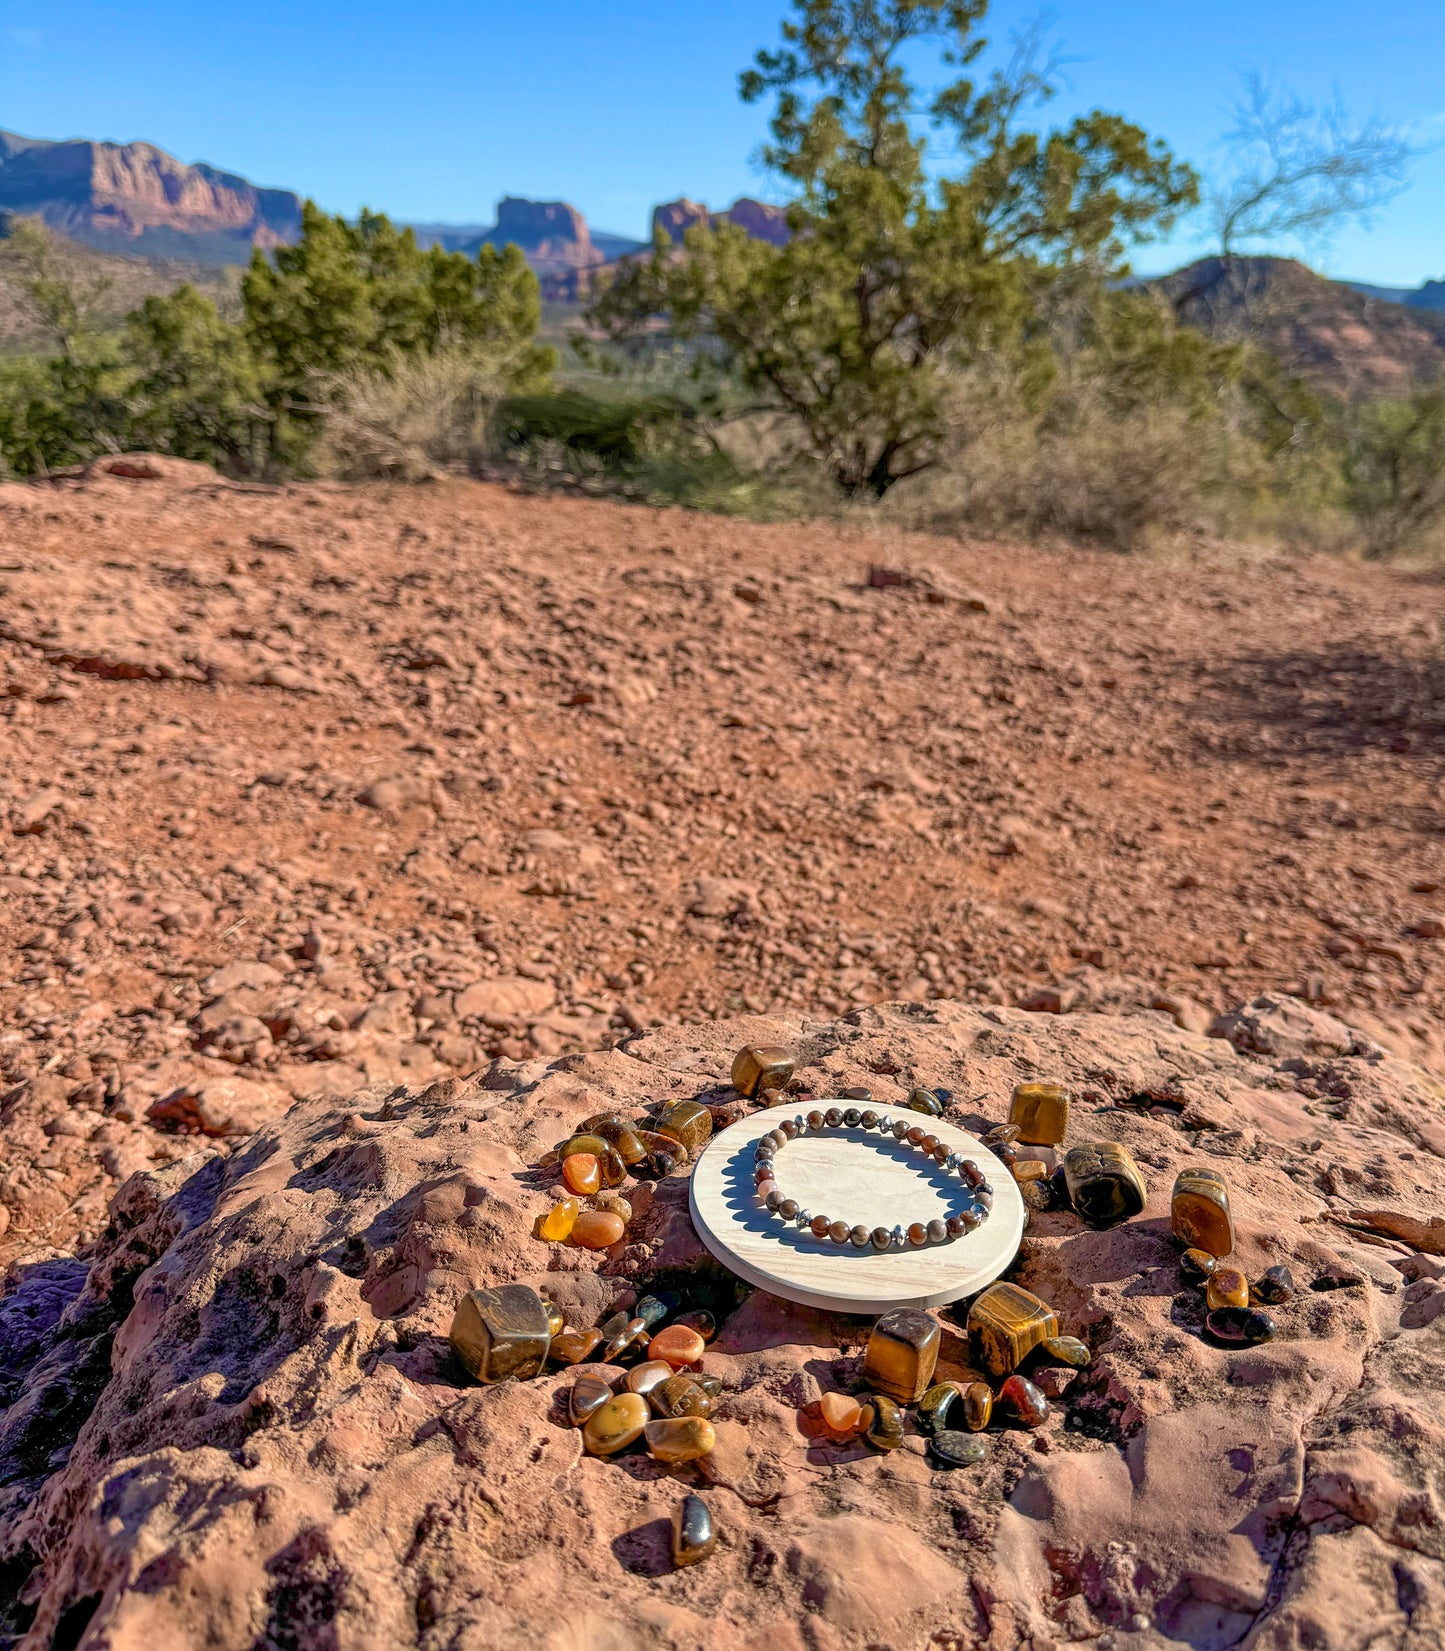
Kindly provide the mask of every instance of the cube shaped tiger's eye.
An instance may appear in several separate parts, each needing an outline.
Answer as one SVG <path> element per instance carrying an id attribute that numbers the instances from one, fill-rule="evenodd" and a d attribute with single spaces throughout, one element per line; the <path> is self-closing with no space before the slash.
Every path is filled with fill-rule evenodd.
<path id="1" fill-rule="evenodd" d="M 1174 1234 L 1189 1248 L 1201 1249 L 1217 1257 L 1229 1256 L 1234 1246 L 1234 1234 L 1227 1186 L 1222 1176 L 1214 1168 L 1190 1167 L 1180 1171 L 1174 1184 L 1171 1201 L 1171 1225 Z"/>
<path id="2" fill-rule="evenodd" d="M 937 1362 L 941 1339 L 939 1323 L 926 1312 L 913 1308 L 899 1308 L 887 1312 L 878 1319 L 869 1337 L 865 1356 L 864 1375 L 871 1387 L 903 1404 L 912 1404 L 929 1388 Z"/>
<path id="3" fill-rule="evenodd" d="M 1044 1340 L 1057 1335 L 1058 1327 L 1055 1313 L 1044 1301 L 1021 1287 L 1007 1282 L 998 1282 L 985 1289 L 970 1306 L 967 1321 L 970 1355 L 974 1363 L 991 1376 L 1006 1377 Z"/>
<path id="4" fill-rule="evenodd" d="M 514 1284 L 468 1292 L 458 1305 L 448 1337 L 461 1364 L 474 1379 L 486 1383 L 527 1379 L 542 1372 L 551 1341 L 547 1307 L 538 1294 L 528 1286 Z"/>
<path id="5" fill-rule="evenodd" d="M 709 1108 L 697 1101 L 683 1100 L 671 1104 L 662 1111 L 657 1124 L 657 1132 L 675 1139 L 691 1152 L 697 1153 L 710 1137 L 713 1129 L 713 1118 Z"/>
<path id="6" fill-rule="evenodd" d="M 1023 1083 L 1015 1087 L 1010 1106 L 1009 1123 L 1017 1128 L 1019 1141 L 1034 1144 L 1058 1145 L 1065 1139 L 1069 1118 L 1070 1092 L 1062 1086 L 1038 1083 Z"/>
<path id="7" fill-rule="evenodd" d="M 1075 1211 L 1086 1223 L 1096 1228 L 1106 1228 L 1138 1214 L 1144 1206 L 1147 1194 L 1142 1176 L 1129 1150 L 1118 1142 L 1074 1146 L 1066 1155 L 1064 1165 L 1068 1192 Z"/>
<path id="8" fill-rule="evenodd" d="M 761 1093 L 782 1089 L 792 1077 L 794 1070 L 794 1060 L 787 1050 L 774 1046 L 748 1046 L 738 1052 L 732 1065 L 731 1080 L 735 1089 L 747 1098 L 754 1098 Z"/>

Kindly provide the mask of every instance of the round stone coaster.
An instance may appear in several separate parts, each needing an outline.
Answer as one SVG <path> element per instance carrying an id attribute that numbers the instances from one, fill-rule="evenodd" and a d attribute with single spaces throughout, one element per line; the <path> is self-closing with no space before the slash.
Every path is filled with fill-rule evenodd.
<path id="1" fill-rule="evenodd" d="M 1001 1274 L 1018 1252 L 1026 1213 L 1012 1174 L 981 1142 L 945 1120 L 889 1109 L 887 1115 L 913 1119 L 955 1151 L 977 1162 L 995 1191 L 992 1213 L 978 1229 L 947 1244 L 883 1252 L 836 1245 L 778 1221 L 754 1197 L 753 1147 L 781 1116 L 798 1116 L 813 1108 L 858 1104 L 819 1098 L 756 1112 L 714 1136 L 700 1155 L 690 1177 L 690 1209 L 695 1228 L 710 1253 L 737 1276 L 781 1298 L 826 1310 L 874 1314 L 902 1306 L 929 1307 L 971 1296 Z M 960 1208 L 960 1180 L 913 1149 L 875 1131 L 840 1128 L 821 1135 L 806 1134 L 789 1142 L 778 1156 L 778 1181 L 786 1193 L 811 1212 L 871 1227 L 925 1222 Z"/>

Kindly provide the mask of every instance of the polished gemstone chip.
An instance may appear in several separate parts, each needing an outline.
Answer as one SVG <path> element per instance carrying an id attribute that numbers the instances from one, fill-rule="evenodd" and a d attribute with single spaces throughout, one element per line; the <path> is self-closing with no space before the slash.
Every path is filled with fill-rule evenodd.
<path id="1" fill-rule="evenodd" d="M 1171 1226 L 1173 1232 L 1187 1247 L 1201 1249 L 1217 1257 L 1225 1257 L 1233 1251 L 1235 1240 L 1227 1186 L 1220 1172 L 1208 1167 L 1191 1167 L 1181 1170 L 1175 1180 L 1171 1200 Z"/>
<path id="2" fill-rule="evenodd" d="M 981 1431 L 987 1427 L 992 1416 L 993 1394 L 987 1384 L 980 1382 L 971 1382 L 964 1387 L 961 1404 L 962 1416 L 967 1430 L 974 1432 Z"/>
<path id="3" fill-rule="evenodd" d="M 787 1050 L 774 1046 L 748 1046 L 739 1051 L 732 1064 L 731 1080 L 735 1089 L 747 1098 L 755 1098 L 761 1093 L 782 1089 L 794 1075 L 794 1059 Z"/>
<path id="4" fill-rule="evenodd" d="M 1288 1267 L 1281 1264 L 1269 1268 L 1260 1280 L 1251 1286 L 1251 1302 L 1261 1302 L 1274 1305 L 1283 1303 L 1291 1299 L 1295 1292 L 1293 1277 Z"/>
<path id="5" fill-rule="evenodd" d="M 598 1377 L 587 1375 L 578 1378 L 568 1397 L 568 1413 L 573 1424 L 580 1427 L 597 1411 L 612 1399 L 613 1393 L 607 1382 Z"/>
<path id="6" fill-rule="evenodd" d="M 1249 1307 L 1227 1306 L 1208 1312 L 1205 1323 L 1206 1331 L 1212 1339 L 1226 1346 L 1247 1346 L 1269 1341 L 1277 1334 L 1277 1325 L 1272 1316 L 1263 1310 Z"/>
<path id="7" fill-rule="evenodd" d="M 672 1103 L 663 1109 L 658 1119 L 656 1132 L 674 1138 L 692 1153 L 698 1152 L 711 1136 L 713 1128 L 712 1112 L 699 1101 L 683 1100 Z"/>
<path id="8" fill-rule="evenodd" d="M 942 1465 L 951 1468 L 961 1468 L 981 1465 L 987 1458 L 988 1446 L 985 1440 L 967 1432 L 952 1430 L 944 1430 L 929 1437 L 928 1449 L 931 1456 Z"/>
<path id="9" fill-rule="evenodd" d="M 1243 1308 L 1249 1305 L 1249 1285 L 1246 1276 L 1238 1269 L 1231 1267 L 1218 1267 L 1206 1281 L 1206 1303 L 1210 1311 L 1225 1308 Z"/>
<path id="10" fill-rule="evenodd" d="M 1047 1420 L 1049 1413 L 1048 1399 L 1037 1385 L 1021 1374 L 1015 1373 L 1004 1382 L 999 1390 L 998 1403 L 1028 1429 L 1037 1427 Z"/>
<path id="11" fill-rule="evenodd" d="M 862 1426 L 865 1437 L 878 1449 L 888 1451 L 898 1448 L 903 1442 L 905 1434 L 903 1411 L 894 1400 L 883 1394 L 869 1394 L 862 1406 Z"/>
<path id="12" fill-rule="evenodd" d="M 700 1563 L 712 1553 L 716 1542 L 716 1535 L 708 1504 L 698 1495 L 689 1492 L 674 1508 L 672 1518 L 672 1558 L 676 1566 L 685 1567 Z"/>
<path id="13" fill-rule="evenodd" d="M 672 1374 L 667 1379 L 650 1388 L 646 1394 L 649 1405 L 655 1415 L 662 1418 L 693 1417 L 709 1417 L 712 1411 L 713 1401 L 695 1381 L 686 1375 Z"/>
<path id="14" fill-rule="evenodd" d="M 585 1209 L 579 1212 L 571 1234 L 574 1243 L 583 1247 L 596 1250 L 607 1248 L 621 1240 L 625 1233 L 624 1223 L 618 1215 L 604 1211 Z"/>
<path id="15" fill-rule="evenodd" d="M 715 1431 L 711 1422 L 700 1416 L 686 1415 L 649 1421 L 644 1428 L 645 1443 L 650 1454 L 656 1459 L 668 1464 L 678 1464 L 696 1460 L 711 1453 L 716 1443 Z"/>
<path id="16" fill-rule="evenodd" d="M 560 1200 L 538 1218 L 535 1227 L 536 1236 L 547 1241 L 563 1241 L 570 1236 L 579 1212 L 579 1203 L 575 1197 L 568 1197 Z"/>
<path id="17" fill-rule="evenodd" d="M 1047 1337 L 1040 1345 L 1041 1354 L 1048 1362 L 1065 1364 L 1076 1369 L 1083 1369 L 1089 1364 L 1091 1356 L 1088 1345 L 1076 1337 L 1066 1336 Z"/>
<path id="18" fill-rule="evenodd" d="M 620 1452 L 641 1437 L 650 1417 L 646 1399 L 634 1393 L 624 1392 L 615 1395 L 588 1417 L 583 1427 L 583 1439 L 586 1450 L 593 1455 L 608 1456 Z"/>

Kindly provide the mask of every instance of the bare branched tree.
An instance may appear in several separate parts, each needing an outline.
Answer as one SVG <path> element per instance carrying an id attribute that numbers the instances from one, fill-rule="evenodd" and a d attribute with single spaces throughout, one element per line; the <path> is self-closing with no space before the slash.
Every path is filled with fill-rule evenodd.
<path id="1" fill-rule="evenodd" d="M 1245 242 L 1275 242 L 1285 237 L 1316 241 L 1345 220 L 1366 220 L 1406 187 L 1409 164 L 1419 153 L 1394 126 L 1375 115 L 1355 121 L 1338 99 L 1324 107 L 1308 103 L 1286 89 L 1272 89 L 1261 76 L 1250 74 L 1234 107 L 1235 123 L 1223 140 L 1231 158 L 1231 169 L 1208 198 L 1222 257 L 1227 259 Z"/>

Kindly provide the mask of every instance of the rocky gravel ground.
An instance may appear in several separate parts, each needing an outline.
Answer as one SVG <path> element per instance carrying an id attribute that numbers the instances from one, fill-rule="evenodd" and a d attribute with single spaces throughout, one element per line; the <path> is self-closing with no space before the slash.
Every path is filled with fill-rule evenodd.
<path id="1" fill-rule="evenodd" d="M 236 487 L 197 465 L 132 457 L 44 486 L 0 486 L 0 1264 L 63 1257 L 97 1238 L 121 1181 L 192 1152 L 200 1135 L 226 1154 L 301 1096 L 343 1097 L 380 1082 L 418 1085 L 485 1066 L 600 1050 L 651 1027 L 739 1014 L 836 1016 L 887 998 L 1006 1005 L 1040 1014 L 1150 1006 L 1197 1033 L 1226 1005 L 1280 989 L 1341 1015 L 1393 1054 L 1444 1071 L 1445 676 L 1439 579 L 1317 560 L 1147 562 L 797 525 L 766 526 L 589 501 L 531 498 L 461 480 L 406 488 Z"/>

